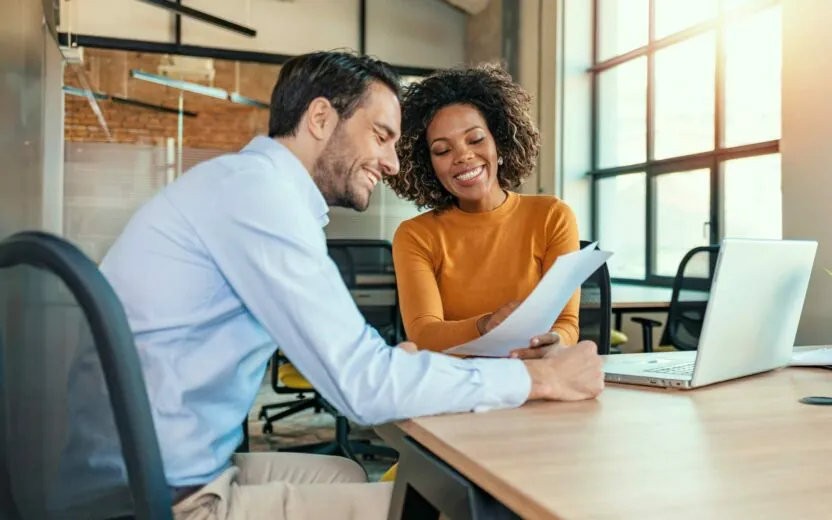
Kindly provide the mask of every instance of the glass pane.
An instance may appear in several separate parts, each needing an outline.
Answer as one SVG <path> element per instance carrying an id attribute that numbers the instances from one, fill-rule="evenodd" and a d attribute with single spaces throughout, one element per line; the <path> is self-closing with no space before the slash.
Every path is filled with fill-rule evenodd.
<path id="1" fill-rule="evenodd" d="M 649 33 L 648 25 L 649 21 L 649 5 L 648 0 L 599 0 L 598 5 L 599 10 L 598 17 L 598 59 L 602 61 L 643 46 L 647 45 Z"/>
<path id="2" fill-rule="evenodd" d="M 716 17 L 718 12 L 718 0 L 697 0 L 691 1 L 669 0 L 655 0 L 655 38 L 660 39 L 708 20 Z"/>
<path id="3" fill-rule="evenodd" d="M 724 237 L 747 238 L 782 239 L 782 231 L 781 154 L 773 154 L 733 160 L 724 162 Z"/>
<path id="4" fill-rule="evenodd" d="M 776 6 L 748 18 L 735 21 L 726 25 L 725 38 L 726 109 L 725 146 L 735 146 L 780 138 L 781 118 L 781 78 L 782 64 L 781 7 Z"/>
<path id="5" fill-rule="evenodd" d="M 716 71 L 714 32 L 710 31 L 702 35 L 656 52 L 656 93 L 655 158 L 660 159 L 712 150 L 714 146 L 714 101 L 715 93 L 714 78 Z"/>
<path id="6" fill-rule="evenodd" d="M 695 153 L 714 149 L 715 51 L 715 38 L 713 30 L 702 35 L 658 51 L 655 56 L 655 158 L 659 159 Z"/>
<path id="7" fill-rule="evenodd" d="M 603 168 L 642 163 L 646 161 L 646 86 L 647 80 L 646 57 L 640 57 L 603 72 L 599 75 L 598 152 L 598 167 Z"/>
<path id="8" fill-rule="evenodd" d="M 597 187 L 599 247 L 614 253 L 608 263 L 611 276 L 619 278 L 644 279 L 646 258 L 645 254 L 646 220 L 645 212 L 646 202 L 646 178 L 644 173 L 635 173 L 597 180 Z"/>
<path id="9" fill-rule="evenodd" d="M 655 178 L 656 218 L 656 253 L 655 274 L 662 276 L 674 276 L 684 255 L 692 248 L 710 244 L 710 168 L 690 171 L 662 175 Z"/>
<path id="10" fill-rule="evenodd" d="M 742 7 L 756 0 L 722 0 L 722 10 L 726 12 L 734 10 L 734 9 Z"/>

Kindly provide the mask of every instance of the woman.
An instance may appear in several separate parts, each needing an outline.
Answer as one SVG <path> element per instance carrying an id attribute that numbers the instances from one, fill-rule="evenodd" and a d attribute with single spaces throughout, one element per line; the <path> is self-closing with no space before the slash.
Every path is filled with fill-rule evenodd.
<path id="1" fill-rule="evenodd" d="M 402 136 L 399 142 L 400 175 L 386 178 L 390 186 L 401 197 L 431 210 L 401 224 L 394 237 L 393 250 L 402 314 L 408 338 L 422 349 L 441 351 L 468 342 L 498 326 L 530 292 L 560 255 L 579 249 L 579 234 L 574 214 L 564 202 L 553 196 L 525 196 L 513 192 L 531 173 L 538 157 L 539 137 L 529 112 L 530 96 L 497 66 L 486 65 L 473 68 L 440 72 L 406 89 L 402 104 Z M 578 340 L 579 293 L 574 294 L 553 326 L 550 333 L 530 339 L 529 346 L 519 345 L 513 356 L 524 358 L 541 356 L 546 350 L 538 348 L 556 343 L 575 344 Z"/>

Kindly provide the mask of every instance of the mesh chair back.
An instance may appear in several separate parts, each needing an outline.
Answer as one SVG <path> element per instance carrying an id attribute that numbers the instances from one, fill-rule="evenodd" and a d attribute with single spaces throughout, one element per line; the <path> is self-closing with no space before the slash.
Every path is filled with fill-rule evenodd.
<path id="1" fill-rule="evenodd" d="M 400 314 L 391 244 L 385 240 L 363 240 L 329 239 L 327 243 L 330 256 L 338 267 L 359 309 L 369 324 L 373 326 L 389 344 L 396 344 L 403 340 L 404 333 Z"/>
<path id="2" fill-rule="evenodd" d="M 0 507 L 2 518 L 92 520 L 131 517 L 141 519 L 172 519 L 171 504 L 138 358 L 121 304 L 93 262 L 62 239 L 41 233 L 20 233 L 0 242 L 0 411 L 0 489 L 12 503 Z"/>
<path id="3" fill-rule="evenodd" d="M 661 340 L 661 344 L 669 344 L 680 350 L 696 350 L 700 338 L 717 259 L 719 252 L 719 246 L 714 245 L 694 248 L 685 255 L 680 263 L 674 282 L 666 327 Z"/>
<path id="4" fill-rule="evenodd" d="M 581 292 L 579 318 L 579 340 L 592 340 L 598 345 L 598 353 L 604 355 L 609 354 L 610 349 L 611 325 L 611 285 L 609 272 L 606 262 L 581 285 Z M 581 241 L 582 249 L 591 243 L 587 241 Z"/>

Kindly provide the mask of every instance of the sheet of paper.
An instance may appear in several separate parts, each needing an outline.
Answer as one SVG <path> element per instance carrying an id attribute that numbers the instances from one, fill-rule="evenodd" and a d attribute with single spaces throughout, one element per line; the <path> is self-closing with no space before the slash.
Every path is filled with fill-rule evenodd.
<path id="1" fill-rule="evenodd" d="M 596 242 L 581 250 L 561 256 L 546 273 L 530 295 L 499 325 L 483 336 L 464 344 L 445 351 L 452 354 L 491 357 L 506 357 L 514 349 L 526 347 L 534 336 L 547 333 L 555 322 L 570 298 L 586 279 L 600 267 L 613 253 L 596 250 Z"/>
<path id="2" fill-rule="evenodd" d="M 794 353 L 790 362 L 790 365 L 795 366 L 832 366 L 832 347 L 823 346 L 806 350 L 798 351 Z"/>

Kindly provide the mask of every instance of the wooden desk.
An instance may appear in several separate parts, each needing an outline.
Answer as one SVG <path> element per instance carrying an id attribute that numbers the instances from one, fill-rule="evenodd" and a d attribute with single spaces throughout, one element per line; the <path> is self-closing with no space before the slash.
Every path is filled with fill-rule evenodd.
<path id="1" fill-rule="evenodd" d="M 611 284 L 612 311 L 614 318 L 614 328 L 618 330 L 622 329 L 622 315 L 627 314 L 662 312 L 668 312 L 673 289 L 665 287 L 656 287 L 625 284 Z M 681 298 L 688 301 L 698 301 L 707 300 L 709 294 L 699 291 L 681 291 Z"/>
<path id="2" fill-rule="evenodd" d="M 816 368 L 790 368 L 690 391 L 656 389 L 611 384 L 597 400 L 573 403 L 534 403 L 518 409 L 478 414 L 449 415 L 408 420 L 379 430 L 391 444 L 404 442 L 392 430 L 397 429 L 443 461 L 479 489 L 522 518 L 547 519 L 619 519 L 660 520 L 739 519 L 772 520 L 832 518 L 832 407 L 802 405 L 797 399 L 809 395 L 832 395 L 832 371 Z M 403 457 L 394 495 L 394 506 L 408 478 L 408 467 L 417 465 Z"/>
<path id="3" fill-rule="evenodd" d="M 664 287 L 655 287 L 612 283 L 611 290 L 612 301 L 614 306 L 659 305 L 663 304 L 667 305 L 671 298 L 671 289 Z"/>

